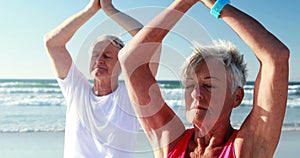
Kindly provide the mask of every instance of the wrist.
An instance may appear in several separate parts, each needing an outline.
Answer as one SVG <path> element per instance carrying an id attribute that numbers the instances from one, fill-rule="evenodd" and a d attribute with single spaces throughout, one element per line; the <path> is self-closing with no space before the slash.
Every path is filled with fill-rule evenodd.
<path id="1" fill-rule="evenodd" d="M 183 1 L 181 0 L 180 2 L 185 5 L 189 6 L 190 7 L 197 3 L 198 2 L 200 1 L 198 0 L 189 1 L 185 0 Z"/>
<path id="2" fill-rule="evenodd" d="M 175 0 L 171 6 L 171 9 L 173 5 L 174 7 L 174 9 L 180 11 L 180 12 L 184 12 L 191 8 L 192 6 L 198 2 L 198 0 L 197 1 L 193 1 L 179 0 Z"/>
<path id="3" fill-rule="evenodd" d="M 109 6 L 102 6 L 103 11 L 108 15 L 110 16 L 115 14 L 119 12 L 118 10 L 111 5 L 107 5 Z"/>
<path id="4" fill-rule="evenodd" d="M 89 11 L 94 13 L 100 10 L 102 8 L 98 6 L 96 6 L 91 4 L 91 5 L 86 6 L 84 10 Z"/>
<path id="5" fill-rule="evenodd" d="M 212 7 L 210 11 L 210 14 L 214 16 L 214 17 L 218 19 L 219 18 L 220 18 L 221 13 L 224 7 L 228 4 L 230 4 L 230 0 L 217 0 Z"/>

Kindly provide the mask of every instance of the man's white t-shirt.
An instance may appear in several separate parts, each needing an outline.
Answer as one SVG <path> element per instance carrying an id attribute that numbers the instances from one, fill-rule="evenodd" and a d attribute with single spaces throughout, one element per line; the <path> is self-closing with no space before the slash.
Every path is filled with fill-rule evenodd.
<path id="1" fill-rule="evenodd" d="M 64 152 L 64 157 L 67 158 L 83 157 L 88 158 L 104 158 L 108 157 L 123 158 L 130 157 L 135 150 L 136 137 L 140 126 L 132 108 L 128 95 L 128 93 L 124 83 L 120 83 L 117 89 L 112 93 L 105 96 L 98 97 L 93 93 L 91 85 L 83 74 L 77 69 L 77 68 L 73 63 L 66 78 L 62 80 L 57 78 L 58 83 L 65 98 L 67 104 L 65 133 Z"/>

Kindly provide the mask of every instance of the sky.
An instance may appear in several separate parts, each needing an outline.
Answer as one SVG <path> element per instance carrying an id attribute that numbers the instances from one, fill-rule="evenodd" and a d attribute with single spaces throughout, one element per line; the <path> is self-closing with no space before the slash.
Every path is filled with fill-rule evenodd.
<path id="1" fill-rule="evenodd" d="M 29 0 L 25 1 L 9 0 L 2 0 L 0 12 L 1 17 L 0 34 L 0 78 L 13 79 L 50 79 L 54 78 L 46 51 L 44 47 L 43 36 L 72 15 L 82 10 L 89 1 L 87 0 L 79 0 L 75 1 L 67 0 L 53 0 L 47 1 Z M 176 25 L 173 32 L 169 34 L 164 42 L 165 48 L 162 59 L 162 63 L 158 73 L 158 79 L 163 80 L 174 80 L 178 79 L 177 69 L 182 63 L 182 59 L 190 54 L 191 50 L 190 41 L 197 41 L 201 43 L 209 41 L 213 39 L 221 39 L 230 41 L 235 44 L 244 56 L 248 66 L 248 81 L 254 81 L 258 70 L 258 63 L 253 53 L 249 48 L 222 20 L 216 19 L 209 14 L 209 10 L 200 3 L 198 3 L 191 8 L 180 24 Z M 290 81 L 300 81 L 300 45 L 300 20 L 297 6 L 300 6 L 300 1 L 296 0 L 276 1 L 276 2 L 268 0 L 263 1 L 259 0 L 232 0 L 231 4 L 255 18 L 279 39 L 289 47 L 291 53 L 290 62 Z M 108 27 L 112 24 L 109 19 L 101 10 L 78 30 L 67 46 L 74 61 L 80 62 L 83 48 L 88 44 L 89 38 L 95 31 L 104 28 L 109 33 L 113 27 Z M 112 0 L 115 7 L 127 13 L 145 24 L 165 7 L 172 3 L 174 0 Z M 124 30 L 120 32 L 125 43 L 131 38 L 124 35 Z"/>

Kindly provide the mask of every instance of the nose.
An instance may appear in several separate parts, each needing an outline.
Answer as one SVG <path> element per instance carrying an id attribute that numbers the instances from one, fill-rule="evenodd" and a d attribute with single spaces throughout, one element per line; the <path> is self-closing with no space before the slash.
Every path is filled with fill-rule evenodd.
<path id="1" fill-rule="evenodd" d="M 100 64 L 104 64 L 105 62 L 104 58 L 101 56 L 99 56 L 96 60 L 97 63 Z"/>
<path id="2" fill-rule="evenodd" d="M 195 86 L 193 92 L 192 90 L 192 94 L 191 94 L 194 99 L 197 100 L 202 100 L 204 97 L 202 93 L 202 91 L 199 86 Z"/>

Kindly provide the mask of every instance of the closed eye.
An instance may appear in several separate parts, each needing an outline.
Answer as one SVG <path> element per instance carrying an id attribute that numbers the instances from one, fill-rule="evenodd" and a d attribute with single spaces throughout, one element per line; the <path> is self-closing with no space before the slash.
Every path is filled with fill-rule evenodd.
<path id="1" fill-rule="evenodd" d="M 112 58 L 112 57 L 105 54 L 103 57 L 106 59 L 108 59 Z"/>
<path id="2" fill-rule="evenodd" d="M 99 57 L 98 53 L 97 55 L 93 55 L 92 58 L 94 59 Z"/>
<path id="3" fill-rule="evenodd" d="M 188 84 L 190 85 L 185 85 L 184 88 L 187 89 L 191 89 L 195 87 L 195 84 Z"/>
<path id="4" fill-rule="evenodd" d="M 187 78 L 183 86 L 184 86 L 185 89 L 191 89 L 195 87 L 196 83 L 194 79 L 192 78 Z"/>
<path id="5" fill-rule="evenodd" d="M 210 84 L 204 84 L 203 87 L 209 89 L 218 88 L 214 85 Z"/>

